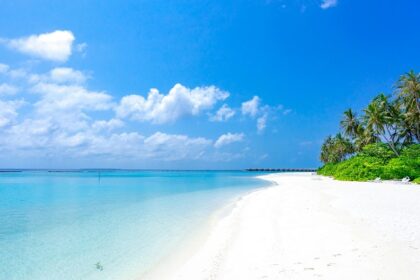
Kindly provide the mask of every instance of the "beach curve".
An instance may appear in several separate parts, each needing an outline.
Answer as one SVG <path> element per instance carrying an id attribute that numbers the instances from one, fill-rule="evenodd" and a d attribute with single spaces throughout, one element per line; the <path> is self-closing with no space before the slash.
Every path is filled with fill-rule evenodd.
<path id="1" fill-rule="evenodd" d="M 237 202 L 230 214 L 220 219 L 211 230 L 208 236 L 191 257 L 167 278 L 170 279 L 409 279 L 420 273 L 420 188 L 413 185 L 405 185 L 393 182 L 376 183 L 342 182 L 307 173 L 266 174 L 260 178 L 277 183 L 277 186 L 266 188 L 250 193 Z"/>

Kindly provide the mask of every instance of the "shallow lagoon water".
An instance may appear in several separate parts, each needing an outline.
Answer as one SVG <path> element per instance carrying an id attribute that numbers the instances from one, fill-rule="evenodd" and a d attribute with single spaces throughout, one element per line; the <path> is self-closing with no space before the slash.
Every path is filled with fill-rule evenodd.
<path id="1" fill-rule="evenodd" d="M 35 279 L 50 280 L 54 279 L 69 280 L 78 279 L 97 280 L 117 279 L 122 280 L 133 279 L 155 266 L 163 258 L 167 256 L 195 230 L 204 225 L 213 212 L 247 192 L 268 185 L 264 181 L 254 178 L 257 174 L 237 171 L 176 172 L 160 171 L 55 172 L 39 171 L 26 171 L 14 173 L 0 173 L 0 279 L 17 280 Z"/>

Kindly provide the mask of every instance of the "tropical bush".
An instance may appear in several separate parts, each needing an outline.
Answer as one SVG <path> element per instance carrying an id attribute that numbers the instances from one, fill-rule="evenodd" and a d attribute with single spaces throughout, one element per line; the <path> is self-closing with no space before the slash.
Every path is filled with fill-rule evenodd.
<path id="1" fill-rule="evenodd" d="M 385 179 L 396 179 L 406 177 L 410 177 L 411 180 L 413 180 L 420 177 L 420 144 L 413 144 L 403 149 L 400 157 L 391 159 L 384 168 L 383 177 Z"/>
<path id="2" fill-rule="evenodd" d="M 320 160 L 325 164 L 318 170 L 318 174 L 330 176 L 340 180 L 355 180 L 360 181 L 371 180 L 379 177 L 383 179 L 398 179 L 407 177 L 416 182 L 420 181 L 420 124 L 420 74 L 411 71 L 401 76 L 392 95 L 386 95 L 382 93 L 375 97 L 362 112 L 361 117 L 351 109 L 346 110 L 340 124 L 343 134 L 339 133 L 335 136 L 328 136 L 321 148 Z"/>
<path id="3" fill-rule="evenodd" d="M 382 143 L 376 143 L 374 144 L 370 144 L 362 148 L 363 149 L 359 152 L 359 156 L 369 157 L 373 157 L 381 159 L 385 162 L 387 162 L 391 159 L 396 157 L 396 156 L 393 152 L 386 144 Z"/>
<path id="4" fill-rule="evenodd" d="M 318 174 L 327 176 L 331 176 L 339 180 L 363 181 L 372 180 L 376 178 L 387 179 L 401 179 L 408 176 L 411 180 L 414 180 L 420 178 L 420 144 L 413 144 L 405 148 L 399 157 L 394 156 L 392 150 L 382 143 L 367 145 L 361 152 L 346 160 L 336 163 L 328 163 L 318 170 Z"/>

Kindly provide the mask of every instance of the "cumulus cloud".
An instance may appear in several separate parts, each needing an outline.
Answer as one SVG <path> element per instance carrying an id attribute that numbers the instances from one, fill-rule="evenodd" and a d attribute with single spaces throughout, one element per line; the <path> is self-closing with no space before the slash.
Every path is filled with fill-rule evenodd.
<path id="1" fill-rule="evenodd" d="M 45 33 L 37 35 L 32 35 L 25 37 L 14 39 L 4 39 L 2 40 L 7 46 L 20 52 L 28 55 L 52 61 L 63 62 L 67 61 L 70 56 L 72 52 L 72 45 L 75 38 L 72 32 L 67 30 L 57 30 L 50 33 Z"/>
<path id="2" fill-rule="evenodd" d="M 255 96 L 250 100 L 242 103 L 241 110 L 243 115 L 248 115 L 252 117 L 255 117 L 258 113 L 261 100 L 258 96 Z"/>
<path id="3" fill-rule="evenodd" d="M 276 108 L 271 107 L 267 105 L 262 106 L 264 105 L 261 104 L 261 99 L 257 96 L 255 96 L 250 100 L 242 103 L 242 114 L 246 116 L 247 115 L 253 118 L 257 118 L 256 125 L 258 133 L 262 133 L 265 129 L 267 125 L 267 122 L 269 114 L 276 110 Z M 282 111 L 282 106 L 280 105 L 277 109 Z"/>
<path id="4" fill-rule="evenodd" d="M 170 134 L 157 132 L 145 137 L 137 132 L 126 131 L 116 134 L 115 130 L 124 126 L 124 122 L 115 116 L 115 105 L 112 100 L 112 96 L 104 92 L 91 91 L 82 84 L 85 80 L 83 73 L 69 68 L 54 68 L 49 73 L 36 75 L 28 73 L 28 90 L 36 100 L 31 103 L 25 117 L 19 121 L 17 110 L 21 103 L 14 101 L 0 101 L 0 127 L 2 136 L 0 140 L 0 151 L 16 155 L 40 157 L 105 158 L 143 160 L 148 159 L 164 161 L 173 161 L 186 159 L 193 160 L 202 158 L 212 146 L 213 140 L 201 137 L 192 137 L 182 134 Z M 227 98 L 227 94 L 213 87 L 190 89 L 175 86 L 168 95 L 161 96 L 161 100 L 157 103 L 152 102 L 152 109 L 170 114 L 174 111 L 176 118 L 185 114 L 195 115 L 211 107 L 220 99 Z M 93 111 L 103 111 L 100 116 L 105 115 L 112 115 L 107 119 L 100 119 Z M 9 91 L 9 87 L 1 87 Z"/>
<path id="5" fill-rule="evenodd" d="M 230 95 L 214 86 L 204 87 L 198 87 L 190 89 L 180 84 L 176 84 L 167 95 L 162 94 L 156 89 L 151 89 L 146 98 L 139 95 L 131 95 L 123 97 L 119 105 L 116 109 L 117 116 L 121 118 L 128 118 L 140 121 L 151 121 L 152 123 L 159 124 L 173 122 L 182 117 L 190 115 L 193 116 L 199 115 L 203 111 L 211 109 L 219 101 L 225 100 Z"/>
<path id="6" fill-rule="evenodd" d="M 14 69 L 5 64 L 0 64 L 0 72 L 3 83 L 0 83 L 0 154 L 36 158 L 52 158 L 99 159 L 120 159 L 125 162 L 127 158 L 135 160 L 149 160 L 168 161 L 185 160 L 228 161 L 242 157 L 243 153 L 233 153 L 228 149 L 219 149 L 233 143 L 243 141 L 245 135 L 241 133 L 226 133 L 215 139 L 200 137 L 194 137 L 184 134 L 170 134 L 158 131 L 143 135 L 133 129 L 139 128 L 128 120 L 142 121 L 154 124 L 171 123 L 183 117 L 206 115 L 212 121 L 227 121 L 237 113 L 224 101 L 229 97 L 229 93 L 221 90 L 214 86 L 189 88 L 177 83 L 169 92 L 164 94 L 153 88 L 146 96 L 136 95 L 125 96 L 118 101 L 114 101 L 111 95 L 105 92 L 90 90 L 86 84 L 89 77 L 86 73 L 69 67 L 56 67 L 44 73 L 32 73 L 30 68 Z M 240 111 L 259 125 L 261 117 L 266 119 L 266 107 L 261 104 L 260 97 L 256 97 L 243 103 Z M 7 100 L 19 91 L 28 92 L 29 103 L 17 100 Z M 19 109 L 22 104 L 26 104 L 22 114 Z"/>
<path id="7" fill-rule="evenodd" d="M 58 67 L 54 68 L 46 74 L 40 74 L 42 75 L 36 74 L 30 75 L 29 81 L 33 83 L 38 82 L 46 82 L 62 84 L 83 84 L 87 79 L 86 75 L 80 71 L 67 67 Z"/>
<path id="8" fill-rule="evenodd" d="M 336 0 L 323 0 L 321 3 L 320 7 L 323 9 L 326 9 L 331 8 L 336 6 L 338 1 Z"/>
<path id="9" fill-rule="evenodd" d="M 93 157 L 118 158 L 143 160 L 148 159 L 164 161 L 174 161 L 186 159 L 194 160 L 203 157 L 209 147 L 211 147 L 212 141 L 208 139 L 200 137 L 195 138 L 185 135 L 169 134 L 158 132 L 146 137 L 136 132 L 130 132 L 114 133 L 108 134 L 89 129 L 81 129 L 78 131 L 69 131 L 64 128 L 58 128 L 49 120 L 40 120 L 28 119 L 23 122 L 15 125 L 3 133 L 3 137 L 0 140 L 1 148 L 20 151 L 24 149 L 26 153 L 31 152 L 38 156 L 48 154 L 52 156 L 56 155 L 76 158 L 85 157 Z"/>
<path id="10" fill-rule="evenodd" d="M 226 121 L 233 117 L 235 115 L 235 111 L 228 106 L 227 104 L 223 104 L 223 105 L 214 115 L 210 117 L 210 120 L 213 121 L 219 122 Z"/>
<path id="11" fill-rule="evenodd" d="M 216 141 L 214 145 L 214 147 L 219 148 L 226 145 L 237 142 L 243 141 L 244 137 L 244 134 L 242 133 L 228 133 L 220 136 Z"/>
<path id="12" fill-rule="evenodd" d="M 40 93 L 42 97 L 35 105 L 39 112 L 51 114 L 64 111 L 71 112 L 86 110 L 87 111 L 97 111 L 110 109 L 113 106 L 111 101 L 113 97 L 103 92 L 90 91 L 83 87 L 78 85 L 61 85 L 41 82 L 41 83 L 35 85 L 32 89 L 35 93 Z"/>
<path id="13" fill-rule="evenodd" d="M 2 83 L 1 85 L 0 83 L 0 96 L 3 95 L 15 95 L 19 90 L 18 88 L 12 85 L 6 83 Z"/>

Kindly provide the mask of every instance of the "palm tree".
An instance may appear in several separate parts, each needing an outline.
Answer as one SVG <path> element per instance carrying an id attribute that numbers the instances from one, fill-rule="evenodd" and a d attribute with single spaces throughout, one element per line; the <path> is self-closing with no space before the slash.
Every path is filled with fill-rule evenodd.
<path id="1" fill-rule="evenodd" d="M 420 73 L 417 74 L 412 70 L 405 74 L 401 76 L 397 85 L 398 92 L 397 93 L 398 97 L 404 100 L 405 105 L 406 107 L 416 111 L 420 115 Z"/>
<path id="2" fill-rule="evenodd" d="M 360 124 L 357 130 L 357 137 L 355 140 L 354 147 L 355 145 L 355 151 L 360 152 L 363 148 L 365 145 L 376 143 L 380 141 L 379 137 L 375 135 L 375 133 L 370 129 L 365 128 L 362 124 Z"/>
<path id="3" fill-rule="evenodd" d="M 320 159 L 323 163 L 328 163 L 333 162 L 330 160 L 331 154 L 331 149 L 333 142 L 332 137 L 330 136 L 328 136 L 324 142 L 321 148 L 321 152 Z"/>
<path id="4" fill-rule="evenodd" d="M 354 152 L 353 145 L 348 139 L 344 137 L 340 133 L 333 137 L 329 136 L 324 142 L 321 148 L 321 153 L 320 158 L 322 162 L 327 163 L 336 163 L 340 162 L 346 158 L 346 157 Z"/>
<path id="5" fill-rule="evenodd" d="M 350 140 L 344 137 L 343 137 L 341 133 L 339 133 L 335 136 L 334 143 L 334 148 L 336 155 L 338 161 L 341 161 L 345 159 L 348 155 L 353 153 L 354 151 L 353 145 Z"/>
<path id="6" fill-rule="evenodd" d="M 366 128 L 376 134 L 382 134 L 384 131 L 385 116 L 384 114 L 383 107 L 380 105 L 382 104 L 375 99 L 366 107 L 368 108 L 364 109 L 365 116 L 363 117 L 366 124 Z"/>
<path id="7" fill-rule="evenodd" d="M 398 109 L 395 104 L 393 104 L 388 101 L 388 97 L 383 94 L 379 94 L 367 107 L 364 111 L 364 120 L 366 125 L 366 129 L 371 132 L 377 137 L 382 137 L 388 144 L 397 156 L 400 156 L 396 145 L 398 143 L 400 136 L 398 133 L 398 123 L 399 113 Z"/>
<path id="8" fill-rule="evenodd" d="M 411 71 L 401 76 L 397 84 L 397 100 L 401 105 L 402 109 L 403 107 L 405 121 L 404 123 L 406 132 L 410 140 L 410 137 L 417 140 L 418 143 L 420 140 L 420 73 L 416 74 L 412 69 Z"/>
<path id="9" fill-rule="evenodd" d="M 358 135 L 360 123 L 355 112 L 351 109 L 347 109 L 344 113 L 343 119 L 340 121 L 340 125 L 344 133 L 344 134 L 353 139 L 357 137 Z"/>

